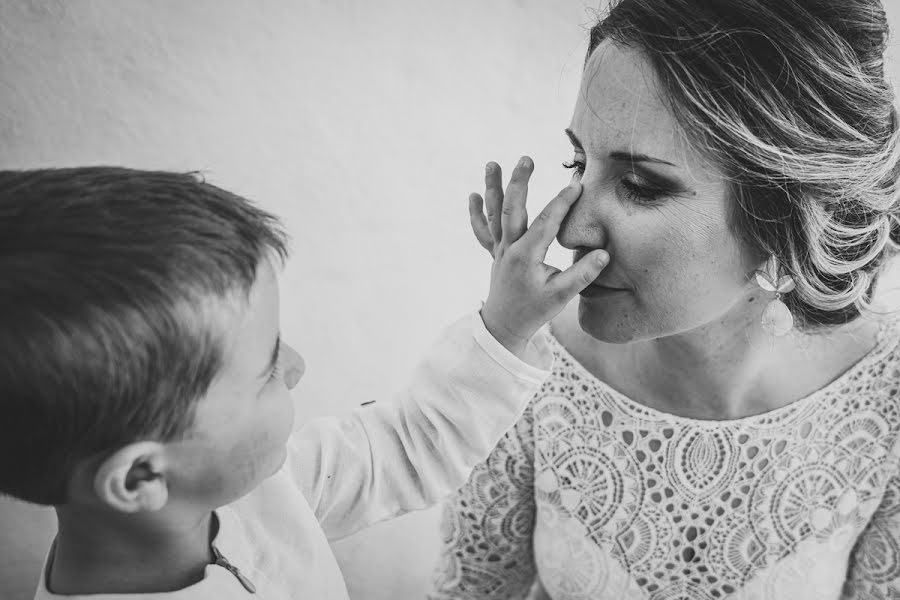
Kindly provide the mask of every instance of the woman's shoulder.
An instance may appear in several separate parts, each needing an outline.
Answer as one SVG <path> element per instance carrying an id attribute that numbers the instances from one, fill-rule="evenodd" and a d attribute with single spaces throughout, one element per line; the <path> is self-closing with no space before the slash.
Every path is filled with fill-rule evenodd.
<path id="1" fill-rule="evenodd" d="M 891 314 L 867 320 L 862 325 L 847 327 L 848 331 L 844 338 L 842 345 L 851 349 L 855 348 L 863 350 L 862 355 L 855 363 L 855 368 L 848 369 L 866 376 L 887 376 L 894 379 L 900 385 L 900 370 L 884 368 L 890 365 L 900 365 L 900 315 Z M 863 337 L 858 332 L 874 331 L 874 343 L 870 342 L 866 344 Z"/>
<path id="2" fill-rule="evenodd" d="M 876 341 L 873 348 L 858 362 L 856 371 L 860 380 L 876 379 L 894 389 L 900 386 L 900 315 L 888 315 L 877 320 L 877 330 Z"/>

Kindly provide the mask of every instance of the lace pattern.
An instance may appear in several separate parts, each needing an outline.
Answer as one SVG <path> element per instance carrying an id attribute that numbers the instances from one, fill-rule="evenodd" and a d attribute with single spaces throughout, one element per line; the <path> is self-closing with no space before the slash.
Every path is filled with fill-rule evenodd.
<path id="1" fill-rule="evenodd" d="M 445 544 L 432 598 L 522 598 L 536 577 L 552 600 L 641 598 L 654 600 L 743 599 L 900 598 L 900 487 L 897 476 L 900 417 L 900 358 L 894 348 L 898 335 L 896 323 L 884 325 L 877 348 L 835 382 L 816 393 L 770 413 L 731 421 L 699 421 L 662 413 L 636 403 L 597 380 L 556 343 L 556 368 L 521 421 L 472 477 L 445 513 Z"/>
<path id="2" fill-rule="evenodd" d="M 534 526 L 535 509 L 533 491 L 533 443 L 531 406 L 518 423 L 501 441 L 486 461 L 475 468 L 468 482 L 451 502 L 445 505 L 442 524 L 444 545 L 441 567 L 436 571 L 434 599 L 491 598 L 506 598 L 523 597 L 534 578 L 535 568 L 531 539 Z"/>

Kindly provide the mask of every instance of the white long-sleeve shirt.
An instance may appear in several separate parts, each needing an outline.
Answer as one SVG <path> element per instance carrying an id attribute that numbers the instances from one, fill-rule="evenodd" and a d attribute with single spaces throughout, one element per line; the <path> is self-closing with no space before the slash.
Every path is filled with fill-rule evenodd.
<path id="1" fill-rule="evenodd" d="M 36 600 L 66 599 L 101 600 L 248 600 L 347 600 L 347 589 L 329 543 L 376 522 L 435 504 L 463 485 L 474 466 L 485 458 L 521 415 L 528 402 L 550 373 L 553 357 L 543 330 L 532 339 L 533 365 L 517 359 L 488 333 L 477 311 L 451 326 L 418 366 L 407 388 L 390 403 L 374 404 L 359 409 L 347 418 L 323 418 L 310 421 L 294 433 L 289 443 L 287 461 L 280 471 L 247 496 L 215 511 L 220 526 L 212 547 L 225 560 L 207 567 L 203 581 L 175 592 L 154 594 L 113 594 L 82 596 L 62 596 L 50 593 L 45 584 L 54 555 L 51 547 L 35 596 Z"/>

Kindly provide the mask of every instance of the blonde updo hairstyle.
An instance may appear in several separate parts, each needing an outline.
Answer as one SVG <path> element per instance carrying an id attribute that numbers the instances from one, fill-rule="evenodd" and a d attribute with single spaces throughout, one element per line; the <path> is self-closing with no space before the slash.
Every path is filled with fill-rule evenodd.
<path id="1" fill-rule="evenodd" d="M 879 273 L 900 242 L 900 187 L 900 137 L 894 93 L 883 72 L 889 25 L 880 1 L 876 0 L 616 0 L 591 31 L 588 57 L 603 39 L 643 51 L 660 83 L 664 100 L 689 141 L 726 174 L 735 204 L 730 226 L 762 259 L 774 253 L 796 283 L 796 289 L 783 297 L 800 329 L 811 330 L 850 322 L 870 309 Z"/>

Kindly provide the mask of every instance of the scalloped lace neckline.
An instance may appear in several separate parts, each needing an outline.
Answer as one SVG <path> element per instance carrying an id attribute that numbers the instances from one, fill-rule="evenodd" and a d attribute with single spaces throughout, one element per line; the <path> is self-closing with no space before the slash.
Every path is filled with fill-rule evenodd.
<path id="1" fill-rule="evenodd" d="M 658 409 L 639 402 L 613 387 L 595 375 L 568 351 L 555 334 L 552 327 L 548 327 L 550 342 L 555 351 L 567 360 L 580 375 L 608 393 L 615 400 L 632 410 L 636 409 L 652 418 L 673 423 L 688 423 L 700 426 L 712 426 L 724 424 L 751 424 L 758 421 L 783 418 L 813 402 L 827 397 L 838 390 L 844 382 L 859 373 L 895 348 L 900 340 L 900 318 L 886 318 L 880 321 L 874 347 L 834 379 L 822 387 L 804 396 L 779 407 L 763 412 L 732 419 L 701 419 L 679 415 Z"/>

